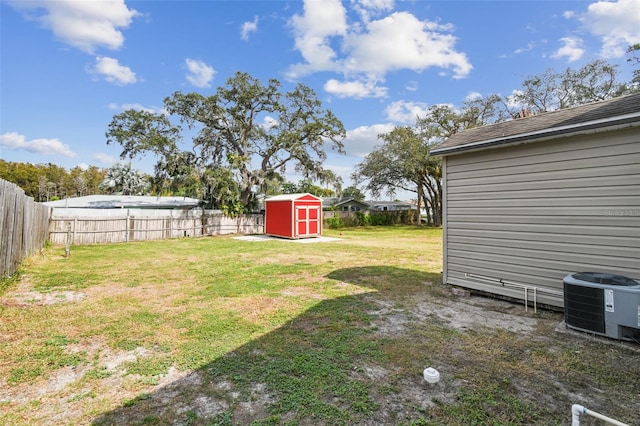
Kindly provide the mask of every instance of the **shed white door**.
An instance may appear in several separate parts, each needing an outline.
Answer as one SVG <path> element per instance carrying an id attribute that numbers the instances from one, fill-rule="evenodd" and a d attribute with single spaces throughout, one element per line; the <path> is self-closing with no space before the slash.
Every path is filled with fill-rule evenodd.
<path id="1" fill-rule="evenodd" d="M 319 235 L 320 229 L 320 222 L 321 218 L 319 206 L 296 206 L 295 210 L 296 214 L 295 226 L 296 232 L 296 237 L 312 236 Z"/>

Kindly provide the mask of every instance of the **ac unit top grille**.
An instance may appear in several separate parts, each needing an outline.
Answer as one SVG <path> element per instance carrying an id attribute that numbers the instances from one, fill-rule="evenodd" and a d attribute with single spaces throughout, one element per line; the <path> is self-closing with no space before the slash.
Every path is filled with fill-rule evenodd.
<path id="1" fill-rule="evenodd" d="M 629 278 L 623 276 L 605 273 L 585 272 L 581 272 L 572 275 L 573 278 L 577 280 L 600 284 L 618 286 L 637 286 L 640 284 L 638 282 Z"/>

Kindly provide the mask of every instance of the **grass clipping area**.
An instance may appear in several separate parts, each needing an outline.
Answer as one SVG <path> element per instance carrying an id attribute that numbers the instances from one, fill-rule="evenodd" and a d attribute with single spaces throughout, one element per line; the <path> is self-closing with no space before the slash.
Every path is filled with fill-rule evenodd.
<path id="1" fill-rule="evenodd" d="M 226 424 L 355 425 L 384 424 L 427 425 L 570 424 L 571 404 L 578 403 L 629 424 L 640 424 L 640 353 L 637 346 L 556 331 L 562 314 L 547 311 L 525 312 L 523 305 L 474 296 L 457 298 L 441 281 L 441 230 L 425 228 L 397 227 L 325 232 L 341 240 L 303 245 L 289 241 L 243 241 L 228 237 L 172 240 L 142 243 L 72 247 L 71 258 L 64 258 L 64 248 L 54 247 L 24 263 L 20 276 L 0 297 L 0 424 L 97 424 L 222 425 Z M 421 377 L 424 367 L 438 368 L 442 380 L 430 385 Z"/>

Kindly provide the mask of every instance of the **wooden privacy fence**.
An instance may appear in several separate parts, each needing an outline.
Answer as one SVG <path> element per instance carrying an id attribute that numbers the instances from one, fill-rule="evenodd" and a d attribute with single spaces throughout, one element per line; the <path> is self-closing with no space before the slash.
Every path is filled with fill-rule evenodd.
<path id="1" fill-rule="evenodd" d="M 43 247 L 47 239 L 49 227 L 49 210 L 45 205 L 35 202 L 32 198 L 25 195 L 24 191 L 13 183 L 0 179 L 0 277 L 9 277 L 15 273 L 21 261 Z"/>
<path id="2" fill-rule="evenodd" d="M 99 216 L 90 217 L 84 216 L 52 217 L 51 221 L 49 239 L 52 244 L 66 244 L 69 237 L 70 244 L 77 245 L 154 240 L 174 238 L 232 234 L 256 234 L 264 232 L 264 216 L 260 214 L 244 215 L 234 218 L 227 217 L 216 211 L 193 211 L 179 212 L 168 210 L 164 216 L 150 215 L 146 216 L 130 214 L 129 210 L 124 210 L 121 215 Z"/>

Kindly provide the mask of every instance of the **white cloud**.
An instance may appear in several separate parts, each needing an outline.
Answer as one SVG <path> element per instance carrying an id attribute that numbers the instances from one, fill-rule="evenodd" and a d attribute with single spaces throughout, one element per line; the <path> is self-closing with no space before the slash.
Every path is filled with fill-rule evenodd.
<path id="1" fill-rule="evenodd" d="M 264 129 L 268 130 L 278 126 L 279 122 L 274 118 L 270 116 L 265 116 L 261 125 Z"/>
<path id="2" fill-rule="evenodd" d="M 567 19 L 573 18 L 575 16 L 575 12 L 573 11 L 567 11 L 563 12 L 563 17 Z"/>
<path id="3" fill-rule="evenodd" d="M 27 141 L 25 136 L 17 133 L 18 132 L 10 132 L 0 135 L 0 145 L 9 149 L 22 150 L 38 154 L 47 155 L 60 155 L 71 158 L 77 157 L 75 152 L 71 151 L 70 147 L 56 138 L 52 139 L 36 139 Z"/>
<path id="4" fill-rule="evenodd" d="M 188 72 L 186 78 L 191 84 L 197 87 L 202 88 L 210 87 L 212 81 L 215 74 L 215 70 L 213 68 L 202 61 L 187 58 L 185 61 L 187 68 Z"/>
<path id="5" fill-rule="evenodd" d="M 580 20 L 593 35 L 600 37 L 602 42 L 601 55 L 606 58 L 623 57 L 628 46 L 640 42 L 640 0 L 620 0 L 615 2 L 609 1 L 599 1 L 589 5 L 586 13 L 581 16 Z"/>
<path id="6" fill-rule="evenodd" d="M 394 0 L 352 0 L 352 6 L 360 16 L 362 20 L 366 22 L 370 21 L 372 16 L 377 16 L 384 12 L 391 11 L 394 7 Z"/>
<path id="7" fill-rule="evenodd" d="M 504 97 L 507 108 L 512 111 L 516 111 L 524 108 L 524 105 L 518 102 L 516 102 L 515 98 L 516 96 L 520 96 L 524 93 L 523 91 L 518 89 L 514 89 L 511 93 L 511 94 L 505 97 Z"/>
<path id="8" fill-rule="evenodd" d="M 347 155 L 360 157 L 364 157 L 372 151 L 381 142 L 377 139 L 379 134 L 390 132 L 395 126 L 390 123 L 388 124 L 377 124 L 370 126 L 363 126 L 347 131 L 347 135 L 343 143 Z"/>
<path id="9" fill-rule="evenodd" d="M 84 163 L 80 163 L 76 166 L 79 168 L 84 171 L 88 170 L 90 166 L 88 164 Z"/>
<path id="10" fill-rule="evenodd" d="M 449 33 L 453 30 L 453 25 L 419 19 L 408 12 L 395 12 L 378 19 L 370 19 L 374 15 L 380 15 L 392 9 L 394 2 L 383 0 L 355 0 L 350 4 L 360 14 L 361 20 L 347 22 L 346 11 L 341 2 L 337 0 L 319 2 L 314 0 L 306 0 L 303 15 L 294 15 L 290 21 L 295 39 L 295 46 L 305 61 L 290 66 L 287 76 L 293 79 L 316 72 L 331 71 L 343 74 L 348 83 L 339 83 L 335 78 L 326 83 L 326 87 L 346 96 L 350 94 L 355 97 L 380 96 L 378 91 L 368 93 L 365 89 L 376 87 L 376 82 L 384 80 L 387 73 L 398 70 L 407 69 L 419 72 L 432 67 L 439 67 L 455 78 L 465 78 L 473 68 L 466 55 L 454 49 L 457 39 Z"/>
<path id="11" fill-rule="evenodd" d="M 532 50 L 536 47 L 536 43 L 534 42 L 529 42 L 526 47 L 517 48 L 513 53 L 515 54 L 519 54 L 527 52 Z"/>
<path id="12" fill-rule="evenodd" d="M 258 16 L 255 16 L 253 21 L 248 21 L 243 23 L 241 29 L 241 39 L 247 41 L 249 38 L 249 34 L 253 32 L 257 31 L 258 20 L 259 20 Z"/>
<path id="13" fill-rule="evenodd" d="M 484 98 L 483 97 L 481 93 L 474 91 L 470 91 L 465 98 L 465 101 L 470 101 L 468 102 L 474 101 L 480 99 Z"/>
<path id="14" fill-rule="evenodd" d="M 463 78 L 471 71 L 472 67 L 465 54 L 454 51 L 456 38 L 445 32 L 450 30 L 450 26 L 427 21 L 420 21 L 412 14 L 405 12 L 396 12 L 380 20 L 373 21 L 367 25 L 367 31 L 359 34 L 353 34 L 344 40 L 344 51 L 349 55 L 344 65 L 348 71 L 373 73 L 377 75 L 383 75 L 390 71 L 402 69 L 410 69 L 418 72 L 433 66 L 444 68 L 452 68 L 456 78 Z"/>
<path id="15" fill-rule="evenodd" d="M 564 37 L 559 40 L 564 45 L 556 51 L 552 56 L 554 58 L 559 58 L 566 57 L 569 62 L 573 62 L 578 60 L 582 57 L 585 52 L 582 39 L 575 37 Z"/>
<path id="16" fill-rule="evenodd" d="M 326 0 L 322 1 L 306 0 L 304 4 L 304 12 L 302 16 L 296 14 L 291 18 L 290 23 L 294 31 L 295 45 L 307 63 L 294 65 L 289 73 L 293 77 L 323 70 L 339 70 L 339 65 L 335 61 L 336 53 L 331 46 L 331 37 L 345 36 L 348 30 L 346 12 L 340 0 Z"/>
<path id="17" fill-rule="evenodd" d="M 325 83 L 324 88 L 327 92 L 341 98 L 349 97 L 358 99 L 365 98 L 373 98 L 386 97 L 388 88 L 384 87 L 378 86 L 375 81 L 356 81 L 340 82 L 334 79 L 330 79 Z"/>
<path id="18" fill-rule="evenodd" d="M 92 159 L 102 164 L 107 165 L 111 165 L 116 163 L 117 162 L 117 158 L 109 154 L 103 153 L 95 153 L 92 157 Z"/>
<path id="19" fill-rule="evenodd" d="M 24 12 L 26 18 L 39 22 L 44 27 L 51 30 L 56 37 L 65 43 L 91 54 L 99 47 L 105 47 L 112 50 L 120 49 L 124 42 L 124 36 L 119 29 L 128 27 L 134 18 L 140 14 L 135 10 L 128 8 L 123 0 L 94 0 L 90 1 L 74 0 L 31 0 L 27 1 L 16 0 L 9 2 L 13 7 Z"/>
<path id="20" fill-rule="evenodd" d="M 426 117 L 429 106 L 425 103 L 417 102 L 397 101 L 388 105 L 385 111 L 389 120 L 396 122 L 410 124 L 415 124 L 417 117 Z"/>
<path id="21" fill-rule="evenodd" d="M 90 68 L 89 72 L 96 74 L 102 75 L 106 81 L 120 85 L 132 84 L 137 82 L 136 74 L 129 67 L 121 65 L 117 59 L 106 57 L 96 57 L 94 67 Z"/>
<path id="22" fill-rule="evenodd" d="M 108 105 L 108 109 L 120 111 L 131 110 L 143 111 L 151 113 L 158 114 L 169 115 L 166 109 L 162 107 L 150 106 L 152 107 L 147 107 L 137 103 L 129 104 L 122 104 L 120 105 L 115 103 L 111 103 Z"/>
<path id="23" fill-rule="evenodd" d="M 405 86 L 405 89 L 409 91 L 414 92 L 418 90 L 419 85 L 417 81 L 408 81 Z"/>

